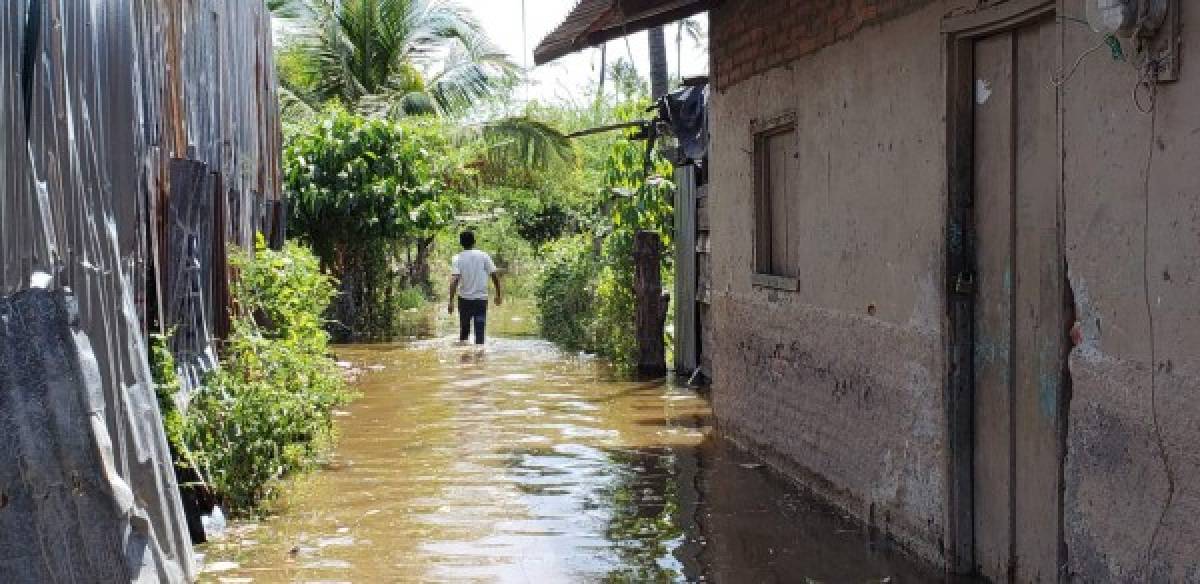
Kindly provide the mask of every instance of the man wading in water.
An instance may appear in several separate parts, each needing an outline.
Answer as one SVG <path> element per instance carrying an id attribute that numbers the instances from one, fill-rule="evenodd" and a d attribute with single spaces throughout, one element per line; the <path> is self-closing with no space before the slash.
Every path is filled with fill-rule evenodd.
<path id="1" fill-rule="evenodd" d="M 499 307 L 502 303 L 501 286 L 496 267 L 488 254 L 475 248 L 475 234 L 469 230 L 460 234 L 460 244 L 465 250 L 453 258 L 449 296 L 448 312 L 453 315 L 455 297 L 457 293 L 460 319 L 460 342 L 467 342 L 473 323 L 475 344 L 484 345 L 488 295 L 488 279 L 490 278 L 496 289 L 495 303 Z"/>

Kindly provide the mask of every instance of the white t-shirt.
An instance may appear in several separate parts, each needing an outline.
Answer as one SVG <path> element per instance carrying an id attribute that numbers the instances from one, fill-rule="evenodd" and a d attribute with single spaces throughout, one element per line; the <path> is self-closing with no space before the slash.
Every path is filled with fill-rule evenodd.
<path id="1" fill-rule="evenodd" d="M 454 257 L 452 263 L 452 275 L 460 276 L 458 291 L 458 297 L 469 300 L 486 300 L 488 296 L 488 277 L 497 270 L 490 256 L 486 253 L 475 249 L 463 251 Z"/>

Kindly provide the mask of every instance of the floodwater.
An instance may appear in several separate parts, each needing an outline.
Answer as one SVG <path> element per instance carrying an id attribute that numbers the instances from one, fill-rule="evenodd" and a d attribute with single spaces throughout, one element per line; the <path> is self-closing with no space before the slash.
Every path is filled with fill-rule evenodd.
<path id="1" fill-rule="evenodd" d="M 560 352 L 548 343 L 528 338 L 493 339 L 483 351 L 442 337 L 403 343 L 340 348 L 338 356 L 370 369 L 356 384 L 362 397 L 338 416 L 339 443 L 327 467 L 294 481 L 280 501 L 278 514 L 259 523 L 232 526 L 221 540 L 202 547 L 207 567 L 204 582 L 508 582 L 531 583 L 618 582 L 925 582 L 939 580 L 835 512 L 820 504 L 712 434 L 707 400 L 691 391 L 662 382 L 620 381 L 601 361 Z M 498 330 L 521 330 L 514 319 Z"/>

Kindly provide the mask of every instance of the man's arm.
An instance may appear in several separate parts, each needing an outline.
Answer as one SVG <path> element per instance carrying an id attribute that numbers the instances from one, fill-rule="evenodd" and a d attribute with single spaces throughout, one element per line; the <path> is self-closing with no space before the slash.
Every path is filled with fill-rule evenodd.
<path id="1" fill-rule="evenodd" d="M 456 294 L 460 282 L 461 276 L 457 274 L 451 276 L 448 297 L 448 313 L 453 314 Z"/>
<path id="2" fill-rule="evenodd" d="M 495 300 L 496 305 L 498 306 L 502 305 L 503 301 L 501 283 L 498 272 L 494 271 L 490 275 L 491 280 L 494 285 L 496 291 Z"/>

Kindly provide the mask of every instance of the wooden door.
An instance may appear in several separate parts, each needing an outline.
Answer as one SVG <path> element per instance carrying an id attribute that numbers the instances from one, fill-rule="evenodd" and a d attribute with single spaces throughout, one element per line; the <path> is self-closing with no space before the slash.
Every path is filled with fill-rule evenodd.
<path id="1" fill-rule="evenodd" d="M 1068 335 L 1065 273 L 1059 229 L 1059 164 L 1057 91 L 1052 81 L 1057 61 L 1055 22 L 1050 18 L 979 39 L 974 42 L 974 217 L 978 288 L 975 304 L 973 489 L 975 562 L 978 572 L 996 582 L 1057 582 L 1061 555 L 1063 374 Z"/>

